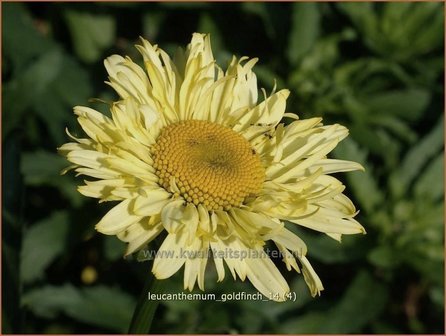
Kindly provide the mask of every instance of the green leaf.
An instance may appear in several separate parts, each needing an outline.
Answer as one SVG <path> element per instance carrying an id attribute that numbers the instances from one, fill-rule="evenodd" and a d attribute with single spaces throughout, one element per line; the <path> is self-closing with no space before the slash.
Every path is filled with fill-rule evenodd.
<path id="1" fill-rule="evenodd" d="M 441 18 L 445 15 L 442 15 L 442 5 L 438 3 L 413 3 L 409 5 L 400 3 L 399 6 L 394 5 L 390 6 L 392 13 L 395 18 L 391 23 L 388 19 L 390 10 L 387 10 L 387 6 L 382 20 L 383 28 L 382 32 L 395 48 L 386 52 L 396 55 L 398 59 L 407 59 L 416 55 L 421 55 L 441 46 L 442 40 L 442 27 L 437 23 L 442 23 Z M 399 11 L 399 15 L 394 14 Z"/>
<path id="2" fill-rule="evenodd" d="M 24 66 L 32 59 L 52 48 L 53 46 L 51 42 L 38 33 L 34 26 L 31 18 L 24 4 L 20 3 L 5 3 L 2 7 L 2 39 L 3 37 L 2 44 L 4 55 L 9 58 L 14 66 L 15 70 L 21 69 Z"/>
<path id="3" fill-rule="evenodd" d="M 5 118 L 7 121 L 5 129 L 3 131 L 7 134 L 21 123 L 25 111 L 32 106 L 35 101 L 43 94 L 58 75 L 61 70 L 62 61 L 62 55 L 60 49 L 50 49 L 29 66 L 26 70 L 22 72 L 5 85 L 3 93 L 4 101 L 3 109 Z"/>
<path id="4" fill-rule="evenodd" d="M 55 176 L 59 176 L 61 171 L 67 166 L 67 162 L 65 158 L 55 153 L 48 152 L 48 151 L 39 150 L 34 152 L 23 153 L 22 156 L 21 171 L 25 178 L 25 183 L 32 185 L 39 185 L 47 182 L 55 178 Z"/>
<path id="5" fill-rule="evenodd" d="M 20 272 L 23 283 L 28 283 L 41 278 L 46 268 L 50 265 L 52 261 L 64 251 L 69 225 L 67 212 L 55 212 L 49 217 L 33 225 L 28 229 L 24 233 L 21 255 Z"/>
<path id="6" fill-rule="evenodd" d="M 69 283 L 60 287 L 52 286 L 47 286 L 27 292 L 22 296 L 22 306 L 26 307 L 38 316 L 50 319 L 55 318 L 57 314 L 66 310 L 70 309 L 70 307 L 78 307 L 82 301 L 82 297 L 80 291 Z"/>
<path id="7" fill-rule="evenodd" d="M 146 277 L 144 288 L 141 293 L 140 297 L 134 311 L 130 324 L 128 331 L 129 334 L 147 334 L 151 331 L 151 327 L 154 316 L 160 301 L 156 300 L 149 300 L 147 296 L 149 292 L 152 294 L 156 294 L 163 293 L 164 286 L 166 281 L 161 280 L 157 280 L 153 274 L 151 274 Z"/>
<path id="8" fill-rule="evenodd" d="M 366 102 L 367 106 L 373 114 L 384 114 L 388 115 L 391 114 L 406 120 L 413 121 L 418 120 L 422 115 L 429 103 L 430 103 L 431 95 L 429 91 L 422 89 L 408 89 L 402 90 L 386 92 L 367 97 Z"/>
<path id="9" fill-rule="evenodd" d="M 130 321 L 135 302 L 131 296 L 116 288 L 101 286 L 78 289 L 68 283 L 60 287 L 54 286 L 47 286 L 30 291 L 23 295 L 22 304 L 29 309 L 35 314 L 48 319 L 56 317 L 57 314 L 63 313 L 78 321 L 119 332 L 125 332 Z"/>
<path id="10" fill-rule="evenodd" d="M 61 171 L 69 165 L 65 158 L 55 153 L 41 150 L 36 150 L 38 151 L 22 153 L 21 171 L 24 176 L 25 184 L 35 186 L 48 185 L 56 188 L 76 207 L 83 203 L 86 199 L 77 192 L 76 181 L 72 177 L 64 175 L 65 176 L 60 175 Z"/>
<path id="11" fill-rule="evenodd" d="M 304 315 L 296 317 L 286 322 L 280 324 L 278 328 L 279 333 L 286 334 L 318 334 L 321 324 L 325 323 L 326 317 L 325 312 L 315 311 L 304 314 Z"/>
<path id="12" fill-rule="evenodd" d="M 390 185 L 392 193 L 397 197 L 403 195 L 408 190 L 413 179 L 418 175 L 429 159 L 438 153 L 443 146 L 444 140 L 443 131 L 444 119 L 441 117 L 437 124 L 428 135 L 424 137 L 420 142 L 407 153 L 399 169 L 390 176 Z"/>
<path id="13" fill-rule="evenodd" d="M 221 34 L 220 29 L 211 16 L 205 13 L 200 16 L 200 19 L 198 25 L 198 31 L 205 33 L 210 34 L 211 39 L 212 43 L 212 49 L 215 59 L 217 60 L 217 64 L 229 64 L 232 55 L 224 50 L 224 42 Z"/>
<path id="14" fill-rule="evenodd" d="M 336 157 L 339 158 L 359 162 L 365 168 L 365 172 L 350 172 L 346 174 L 346 178 L 349 183 L 356 198 L 359 202 L 360 208 L 365 210 L 369 214 L 384 201 L 384 195 L 378 186 L 371 166 L 369 166 L 366 160 L 367 153 L 357 145 L 353 139 L 347 139 L 340 143 L 334 151 Z"/>
<path id="15" fill-rule="evenodd" d="M 241 7 L 244 12 L 258 16 L 262 21 L 266 32 L 269 38 L 274 39 L 275 37 L 275 30 L 278 26 L 275 26 L 267 3 L 261 2 L 241 2 Z"/>
<path id="16" fill-rule="evenodd" d="M 303 55 L 309 51 L 314 45 L 319 36 L 320 24 L 320 19 L 319 4 L 309 2 L 305 3 L 294 3 L 292 10 L 292 19 L 291 30 L 289 38 L 289 46 L 287 52 L 288 59 L 292 65 L 296 65 Z"/>
<path id="17" fill-rule="evenodd" d="M 77 10 L 68 9 L 64 13 L 72 38 L 75 51 L 79 58 L 86 62 L 94 62 L 98 60 L 104 50 L 112 45 L 115 39 L 116 24 L 112 15 L 77 11 Z"/>
<path id="18" fill-rule="evenodd" d="M 387 288 L 376 279 L 374 279 L 367 271 L 361 271 L 354 279 L 338 304 L 325 315 L 325 321 L 320 326 L 318 333 L 335 333 L 339 334 L 356 333 L 361 333 L 363 327 L 374 320 L 384 310 L 388 297 Z"/>
<path id="19" fill-rule="evenodd" d="M 166 16 L 166 12 L 147 11 L 149 12 L 144 13 L 142 17 L 143 32 L 143 36 L 148 39 L 151 40 L 156 40 L 160 31 L 162 27 L 162 23 Z"/>
<path id="20" fill-rule="evenodd" d="M 312 258 L 316 259 L 324 263 L 329 264 L 348 262 L 355 260 L 360 260 L 365 254 L 365 246 L 361 240 L 361 237 L 344 235 L 342 238 L 342 243 L 340 243 L 331 238 L 326 235 L 316 234 L 300 228 L 300 227 L 290 223 L 287 227 L 306 242 L 307 246 L 311 247 L 308 252 L 308 255 Z"/>
<path id="21" fill-rule="evenodd" d="M 405 122 L 400 119 L 396 118 L 392 116 L 384 115 L 370 115 L 368 120 L 371 125 L 376 125 L 386 129 L 407 142 L 412 143 L 416 141 L 417 137 L 416 132 L 411 129 Z"/>
<path id="22" fill-rule="evenodd" d="M 395 266 L 398 262 L 396 254 L 397 254 L 397 251 L 393 250 L 390 246 L 384 245 L 383 246 L 379 246 L 374 249 L 370 252 L 368 256 L 368 260 L 373 264 L 379 267 L 386 268 L 390 268 Z"/>
<path id="23" fill-rule="evenodd" d="M 404 62 L 411 60 L 420 55 L 425 55 L 432 51 L 441 47 L 443 40 L 444 15 L 442 5 L 438 3 L 399 3 L 387 3 L 380 6 L 373 6 L 374 4 L 368 3 L 356 4 L 350 3 L 338 4 L 339 8 L 350 17 L 356 27 L 363 35 L 364 43 L 372 50 L 390 59 Z"/>
<path id="24" fill-rule="evenodd" d="M 365 42 L 369 44 L 373 43 L 374 40 L 378 34 L 377 30 L 378 28 L 378 23 L 377 18 L 373 9 L 373 4 L 365 2 L 361 3 L 355 3 L 352 2 L 348 3 L 338 3 L 337 6 L 342 11 L 352 20 L 355 25 L 362 33 L 366 35 Z"/>
<path id="25" fill-rule="evenodd" d="M 105 257 L 109 260 L 113 261 L 124 258 L 123 257 L 125 252 L 125 244 L 121 241 L 115 236 L 104 236 L 104 251 Z"/>
<path id="26" fill-rule="evenodd" d="M 82 289 L 82 301 L 78 306 L 68 307 L 67 314 L 80 321 L 122 332 L 126 330 L 130 321 L 133 309 L 136 303 L 133 297 L 117 288 L 101 286 Z"/>
<path id="27" fill-rule="evenodd" d="M 23 332 L 22 326 L 23 316 L 23 312 L 20 308 L 19 301 L 21 291 L 19 266 L 20 262 L 20 254 L 24 217 L 25 190 L 22 177 L 20 173 L 20 153 L 22 140 L 19 134 L 15 133 L 5 139 L 2 145 L 2 244 L 1 248 L 2 268 L 2 281 L 3 295 L 2 299 L 5 304 L 2 313 L 2 333 L 18 333 Z"/>
<path id="28" fill-rule="evenodd" d="M 87 101 L 93 94 L 92 82 L 91 77 L 84 67 L 79 64 L 79 62 L 72 57 L 64 55 L 61 66 L 63 70 L 52 84 L 49 91 L 52 94 L 56 93 L 58 97 L 63 103 L 69 107 L 68 109 L 64 109 L 58 113 L 71 117 L 72 118 L 71 107 Z"/>
<path id="29" fill-rule="evenodd" d="M 416 197 L 422 199 L 437 200 L 441 198 L 444 194 L 444 156 L 442 152 L 431 162 L 420 177 L 416 182 L 414 186 L 414 190 Z"/>
<path id="30" fill-rule="evenodd" d="M 276 73 L 269 67 L 259 64 L 258 63 L 255 67 L 255 72 L 258 79 L 262 84 L 262 87 L 264 87 L 268 90 L 272 90 L 275 84 L 280 88 L 286 86 L 284 80 Z"/>
<path id="31" fill-rule="evenodd" d="M 445 297 L 444 292 L 444 288 L 441 286 L 438 286 L 431 288 L 429 292 L 429 296 L 432 302 L 442 309 L 443 311 L 444 307 Z"/>
<path id="32" fill-rule="evenodd" d="M 433 6 L 432 10 L 422 24 L 424 29 L 419 29 L 419 26 L 415 26 L 414 29 L 417 29 L 417 36 L 416 43 L 412 44 L 413 51 L 419 54 L 427 54 L 432 51 L 441 49 L 443 45 L 444 41 L 444 4 L 440 3 L 432 4 L 431 2 L 430 6 Z M 424 4 L 424 6 L 429 6 L 428 4 Z"/>

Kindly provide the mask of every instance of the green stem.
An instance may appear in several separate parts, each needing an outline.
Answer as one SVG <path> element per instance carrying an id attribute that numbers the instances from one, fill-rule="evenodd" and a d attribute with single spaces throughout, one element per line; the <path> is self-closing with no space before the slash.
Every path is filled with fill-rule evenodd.
<path id="1" fill-rule="evenodd" d="M 162 292 L 163 286 L 163 282 L 156 279 L 154 275 L 151 274 L 151 276 L 147 276 L 144 287 L 143 291 L 136 306 L 129 329 L 128 334 L 148 334 L 150 330 L 154 315 L 159 304 L 159 301 L 155 300 L 155 301 L 148 299 L 148 292 L 153 293 L 158 293 Z"/>

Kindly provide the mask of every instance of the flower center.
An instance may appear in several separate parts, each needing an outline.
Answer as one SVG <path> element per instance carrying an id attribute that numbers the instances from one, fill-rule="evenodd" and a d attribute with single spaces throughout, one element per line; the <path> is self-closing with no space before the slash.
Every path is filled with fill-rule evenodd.
<path id="1" fill-rule="evenodd" d="M 247 140 L 229 128 L 212 122 L 196 120 L 188 120 L 179 122 L 165 127 L 159 136 L 156 143 L 152 148 L 152 152 L 156 173 L 159 178 L 159 184 L 169 191 L 173 177 L 179 190 L 179 194 L 187 201 L 196 205 L 202 204 L 209 210 L 227 210 L 241 205 L 247 197 L 256 195 L 260 191 L 265 175 L 259 156 L 252 148 Z"/>

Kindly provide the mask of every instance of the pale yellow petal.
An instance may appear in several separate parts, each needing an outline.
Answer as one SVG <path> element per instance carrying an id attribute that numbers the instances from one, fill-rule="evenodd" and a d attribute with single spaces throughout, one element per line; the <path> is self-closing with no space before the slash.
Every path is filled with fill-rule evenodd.
<path id="1" fill-rule="evenodd" d="M 109 211 L 98 223 L 95 228 L 100 232 L 105 234 L 110 235 L 116 234 L 124 230 L 131 225 L 137 223 L 144 217 L 142 216 L 135 215 L 131 209 L 130 204 L 131 200 L 128 199 L 121 202 Z"/>
<path id="2" fill-rule="evenodd" d="M 274 126 L 278 124 L 282 117 L 285 111 L 286 104 L 286 100 L 289 95 L 289 90 L 284 89 L 276 93 L 269 97 L 263 102 L 251 110 L 238 120 L 238 124 L 233 129 L 237 131 L 240 131 L 254 124 L 258 124 L 263 125 L 263 124 L 270 125 Z"/>
<path id="3" fill-rule="evenodd" d="M 153 273 L 157 279 L 164 279 L 168 278 L 177 272 L 184 264 L 187 258 L 182 251 L 184 251 L 186 238 L 186 235 L 180 233 L 176 234 L 168 234 L 158 251 L 156 255 L 152 269 Z"/>
<path id="4" fill-rule="evenodd" d="M 324 288 L 320 279 L 316 272 L 314 270 L 307 258 L 303 256 L 299 258 L 301 263 L 302 263 L 302 272 L 304 276 L 305 281 L 307 284 L 310 290 L 310 292 L 313 297 L 317 295 L 320 295 L 320 292 L 325 289 Z"/>
<path id="5" fill-rule="evenodd" d="M 117 234 L 118 238 L 128 244 L 125 255 L 129 255 L 133 253 L 138 250 L 151 241 L 161 233 L 163 229 L 163 227 L 160 222 L 154 225 L 149 225 L 147 221 L 142 220 L 141 222 L 132 225 L 122 232 Z"/>
<path id="6" fill-rule="evenodd" d="M 275 242 L 280 244 L 289 250 L 303 256 L 305 256 L 307 252 L 307 248 L 306 245 L 301 238 L 300 238 L 295 234 L 288 230 L 284 228 L 279 232 L 270 238 Z"/>
<path id="7" fill-rule="evenodd" d="M 269 257 L 268 257 L 264 251 L 259 252 L 260 256 L 256 258 L 246 258 L 247 272 L 247 276 L 256 289 L 268 298 L 279 302 L 287 300 L 287 295 L 290 290 L 288 284 Z"/>
<path id="8" fill-rule="evenodd" d="M 318 231 L 326 233 L 351 234 L 365 233 L 365 230 L 362 225 L 352 218 L 342 218 L 333 216 L 323 208 L 319 208 L 319 210 L 313 215 L 305 218 L 297 219 L 288 219 L 292 222 L 312 229 Z"/>
<path id="9" fill-rule="evenodd" d="M 150 216 L 160 214 L 162 210 L 169 201 L 171 195 L 163 189 L 159 188 L 160 189 L 155 189 L 149 192 L 148 193 L 147 197 L 141 196 L 136 197 L 131 204 L 132 210 L 135 214 L 143 216 Z"/>
<path id="10" fill-rule="evenodd" d="M 161 213 L 161 217 L 162 223 L 167 231 L 172 234 L 176 233 L 184 224 L 183 218 L 184 216 L 185 208 L 184 204 L 184 200 L 179 199 L 177 200 L 173 200 L 164 206 Z"/>

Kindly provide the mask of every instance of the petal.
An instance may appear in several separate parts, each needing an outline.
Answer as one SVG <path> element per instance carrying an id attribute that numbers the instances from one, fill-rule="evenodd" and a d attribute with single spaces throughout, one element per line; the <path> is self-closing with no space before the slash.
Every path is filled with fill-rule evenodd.
<path id="1" fill-rule="evenodd" d="M 359 170 L 364 171 L 364 167 L 360 164 L 356 162 L 343 160 L 329 159 L 322 159 L 310 168 L 313 170 L 316 170 L 322 168 L 324 174 L 330 174 L 339 172 L 343 172 L 354 171 Z"/>
<path id="2" fill-rule="evenodd" d="M 132 160 L 130 163 L 128 160 L 113 156 L 108 156 L 104 158 L 104 165 L 114 170 L 126 175 L 136 177 L 150 184 L 156 183 L 159 179 L 154 173 L 149 170 L 154 169 L 150 166 L 146 165 L 146 169 L 142 168 L 142 166 L 137 164 L 137 160 Z M 141 163 L 142 162 L 138 160 L 140 164 Z"/>
<path id="3" fill-rule="evenodd" d="M 135 215 L 131 209 L 130 204 L 131 200 L 128 199 L 121 202 L 109 211 L 100 221 L 95 228 L 100 232 L 104 234 L 111 235 L 116 234 L 124 230 L 131 225 L 136 223 L 140 221 L 144 216 Z"/>
<path id="4" fill-rule="evenodd" d="M 135 198 L 132 204 L 132 209 L 135 214 L 143 216 L 150 216 L 155 215 L 160 213 L 164 207 L 169 201 L 171 194 L 160 188 L 147 192 L 147 197 L 141 196 Z"/>
<path id="5" fill-rule="evenodd" d="M 263 251 L 256 251 L 260 253 L 259 257 L 246 259 L 247 271 L 247 276 L 254 286 L 259 291 L 268 298 L 277 301 L 285 301 L 290 290 L 286 281 L 266 253 Z"/>
<path id="6" fill-rule="evenodd" d="M 183 219 L 185 209 L 184 200 L 178 199 L 180 200 L 174 200 L 165 205 L 161 213 L 161 219 L 165 229 L 172 234 L 176 233 L 184 224 Z"/>
<path id="7" fill-rule="evenodd" d="M 352 218 L 342 218 L 335 216 L 333 216 L 330 212 L 323 208 L 319 208 L 319 210 L 314 214 L 306 218 L 289 219 L 289 221 L 312 229 L 318 231 L 326 233 L 351 234 L 356 234 L 361 233 L 365 234 L 365 230 L 362 225 Z"/>
<path id="8" fill-rule="evenodd" d="M 307 248 L 306 245 L 302 239 L 300 238 L 295 234 L 288 230 L 284 228 L 279 232 L 279 233 L 274 235 L 271 239 L 275 242 L 280 244 L 289 250 L 294 252 L 300 255 L 305 256 L 307 252 Z"/>
<path id="9" fill-rule="evenodd" d="M 217 272 L 218 278 L 217 277 L 217 282 L 222 282 L 225 276 L 225 271 L 223 261 L 223 256 L 219 254 L 218 244 L 214 243 L 215 242 L 210 242 L 210 244 L 212 251 L 214 262 Z"/>
<path id="10" fill-rule="evenodd" d="M 101 152 L 90 150 L 74 150 L 67 154 L 67 159 L 71 162 L 79 165 L 85 167 L 90 168 L 95 171 L 101 172 L 111 176 L 118 177 L 119 175 L 117 172 L 107 165 L 105 161 L 110 156 Z"/>
<path id="11" fill-rule="evenodd" d="M 299 257 L 300 261 L 302 264 L 302 272 L 304 276 L 305 281 L 307 284 L 310 290 L 310 292 L 313 297 L 317 295 L 320 295 L 320 292 L 325 289 L 324 288 L 320 279 L 317 274 L 312 267 L 310 263 L 306 257 Z"/>
<path id="12" fill-rule="evenodd" d="M 277 125 L 282 118 L 285 111 L 286 105 L 286 100 L 290 94 L 289 90 L 284 89 L 268 97 L 265 101 L 258 105 L 243 116 L 238 120 L 238 124 L 233 129 L 237 131 L 240 131 L 254 124 L 264 124 L 273 126 Z"/>
<path id="13" fill-rule="evenodd" d="M 157 279 L 164 279 L 168 278 L 174 274 L 182 267 L 185 262 L 187 258 L 184 253 L 184 249 L 187 236 L 181 232 L 177 233 L 179 234 L 168 234 L 158 251 L 155 258 L 152 270 L 153 273 Z"/>
<path id="14" fill-rule="evenodd" d="M 230 212 L 236 222 L 240 223 L 243 228 L 252 236 L 254 236 L 258 234 L 265 235 L 273 234 L 273 232 L 279 232 L 283 228 L 283 224 L 279 221 L 275 221 L 268 216 L 250 211 L 245 210 L 238 208 L 234 208 L 230 210 Z"/>
<path id="15" fill-rule="evenodd" d="M 127 256 L 133 253 L 151 241 L 156 237 L 163 231 L 163 227 L 161 223 L 158 223 L 154 225 L 149 225 L 146 220 L 132 225 L 122 232 L 117 235 L 119 239 L 123 241 L 128 243 L 127 249 L 125 255 Z"/>
<path id="16" fill-rule="evenodd" d="M 204 273 L 208 257 L 209 251 L 209 246 L 207 241 L 203 241 L 200 239 L 196 238 L 192 244 L 186 248 L 187 252 L 188 258 L 185 263 L 184 276 L 184 288 L 192 291 L 194 287 L 196 281 L 198 280 L 199 288 L 204 290 Z"/>
<path id="17" fill-rule="evenodd" d="M 81 106 L 74 106 L 74 112 L 78 117 L 78 122 L 89 137 L 97 142 L 105 144 L 106 143 L 111 143 L 118 142 L 122 140 L 122 138 L 114 124 L 113 120 L 94 110 L 93 109 Z"/>

